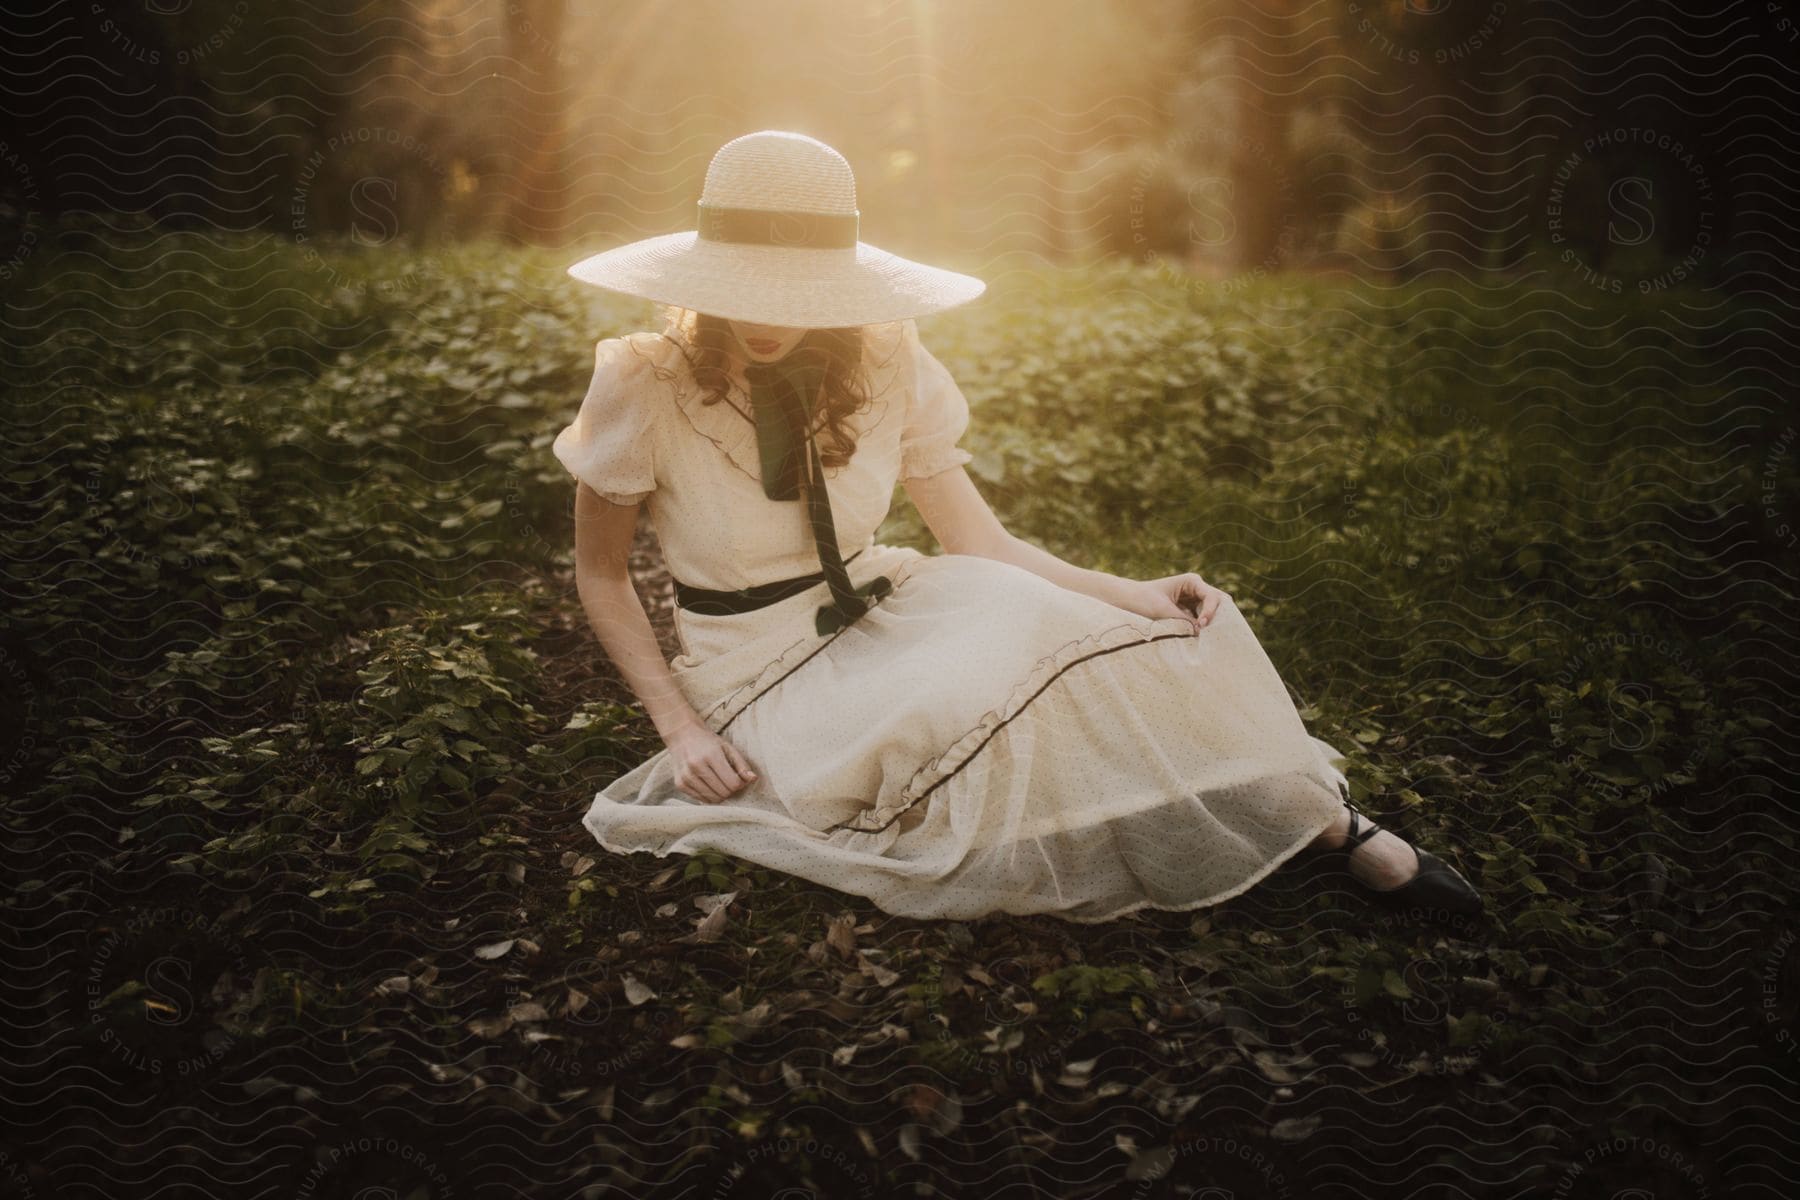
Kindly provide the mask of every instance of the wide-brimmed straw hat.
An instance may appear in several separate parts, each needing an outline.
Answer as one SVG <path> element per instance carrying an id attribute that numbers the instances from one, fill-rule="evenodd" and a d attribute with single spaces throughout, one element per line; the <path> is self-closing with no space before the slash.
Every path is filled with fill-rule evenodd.
<path id="1" fill-rule="evenodd" d="M 854 174 L 844 156 L 828 145 L 801 133 L 765 129 L 733 139 L 716 151 L 706 173 L 695 230 L 647 238 L 592 255 L 567 269 L 574 278 L 598 287 L 748 323 L 803 328 L 853 326 L 894 321 L 939 311 L 976 299 L 987 285 L 973 276 L 921 264 L 860 241 Z"/>

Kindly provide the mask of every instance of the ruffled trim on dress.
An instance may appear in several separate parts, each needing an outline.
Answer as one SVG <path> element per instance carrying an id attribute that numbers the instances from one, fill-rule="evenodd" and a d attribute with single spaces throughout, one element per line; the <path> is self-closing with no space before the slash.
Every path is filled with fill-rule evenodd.
<path id="1" fill-rule="evenodd" d="M 1073 666 L 1097 656 L 1175 638 L 1199 636 L 1187 618 L 1158 618 L 1143 622 L 1119 624 L 1073 640 L 1044 655 L 1010 691 L 1006 699 L 938 755 L 920 767 L 897 798 L 890 804 L 872 807 L 851 820 L 828 827 L 826 833 L 842 830 L 865 833 L 881 832 L 942 783 L 963 769 L 1003 727 L 1019 715 L 1053 682 Z M 841 629 L 826 637 L 806 637 L 789 645 L 748 681 L 730 691 L 708 707 L 702 718 L 712 731 L 721 734 L 750 704 L 791 675 L 848 630 Z M 895 591 L 909 572 L 910 563 L 901 565 L 895 572 Z"/>
<path id="2" fill-rule="evenodd" d="M 1022 713 L 1031 703 L 1070 668 L 1098 656 L 1174 638 L 1200 636 L 1187 618 L 1172 617 L 1112 626 L 1071 641 L 1044 655 L 1011 691 L 1006 699 L 940 754 L 920 767 L 893 803 L 871 808 L 847 821 L 828 827 L 827 833 L 841 829 L 865 833 L 881 832 L 937 787 L 966 767 L 1002 728 Z"/>
<path id="3" fill-rule="evenodd" d="M 747 681 L 726 693 L 707 708 L 702 718 L 712 731 L 721 734 L 750 703 L 782 681 L 841 636 L 857 626 L 852 623 L 824 637 L 814 633 L 790 644 Z M 912 563 L 929 558 L 922 555 L 882 570 L 891 580 L 892 590 L 871 599 L 870 612 L 896 593 L 911 573 Z"/>
<path id="4" fill-rule="evenodd" d="M 759 455 L 755 443 L 755 431 L 753 423 L 727 399 L 712 405 L 702 403 L 701 391 L 687 368 L 681 343 L 668 334 L 643 331 L 632 336 L 644 342 L 655 338 L 656 376 L 668 387 L 676 407 L 696 434 L 715 445 L 732 465 L 752 479 L 760 481 Z"/>

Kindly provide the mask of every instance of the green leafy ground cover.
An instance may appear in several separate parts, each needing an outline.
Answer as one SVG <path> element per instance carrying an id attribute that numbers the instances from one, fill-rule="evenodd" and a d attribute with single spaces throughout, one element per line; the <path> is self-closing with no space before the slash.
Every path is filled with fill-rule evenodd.
<path id="1" fill-rule="evenodd" d="M 1456 863 L 1490 895 L 1491 924 L 1443 932 L 1396 919 L 1297 864 L 1225 906 L 1083 927 L 1044 917 L 925 923 L 729 858 L 612 857 L 578 824 L 593 791 L 660 745 L 586 629 L 570 575 L 570 482 L 548 447 L 584 392 L 595 338 L 647 324 L 648 310 L 568 282 L 560 254 L 472 247 L 423 255 L 326 253 L 275 241 L 90 228 L 68 230 L 12 283 L 4 344 L 7 591 L 0 626 L 10 979 L 4 1167 L 44 1195 L 196 1188 L 215 1194 L 767 1195 L 806 1182 L 822 1195 L 1173 1196 L 1222 1185 L 1244 1194 L 1608 1195 L 1627 1182 L 1676 1195 L 1773 1194 L 1799 1171 L 1787 1124 L 1800 1077 L 1800 953 L 1793 949 L 1796 430 L 1772 401 L 1779 327 L 1752 303 L 1687 292 L 1620 297 L 1552 280 L 1194 284 L 1137 266 L 998 273 L 982 302 L 920 324 L 971 400 L 973 476 L 1013 530 L 1081 564 L 1144 578 L 1197 568 L 1238 599 L 1318 735 L 1345 750 L 1360 806 Z M 935 549 L 901 495 L 881 540 Z M 641 579 L 661 618 L 666 582 L 645 539 Z"/>

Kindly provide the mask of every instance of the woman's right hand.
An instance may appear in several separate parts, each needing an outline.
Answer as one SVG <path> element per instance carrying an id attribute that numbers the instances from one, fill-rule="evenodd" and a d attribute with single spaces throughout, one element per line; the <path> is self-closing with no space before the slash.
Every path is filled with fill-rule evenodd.
<path id="1" fill-rule="evenodd" d="M 704 803 L 720 803 L 758 779 L 757 773 L 739 750 L 703 724 L 695 722 L 684 726 L 665 740 L 674 766 L 674 780 L 678 789 Z"/>

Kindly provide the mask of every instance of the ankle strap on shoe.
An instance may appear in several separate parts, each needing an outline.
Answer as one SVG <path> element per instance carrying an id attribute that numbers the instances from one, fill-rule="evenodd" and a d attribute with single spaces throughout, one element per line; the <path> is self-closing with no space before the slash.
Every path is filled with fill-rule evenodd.
<path id="1" fill-rule="evenodd" d="M 1383 830 L 1374 820 L 1367 820 L 1367 828 L 1360 828 L 1360 823 L 1366 819 L 1346 801 L 1345 806 L 1350 815 L 1349 826 L 1342 849 L 1347 854 Z"/>

